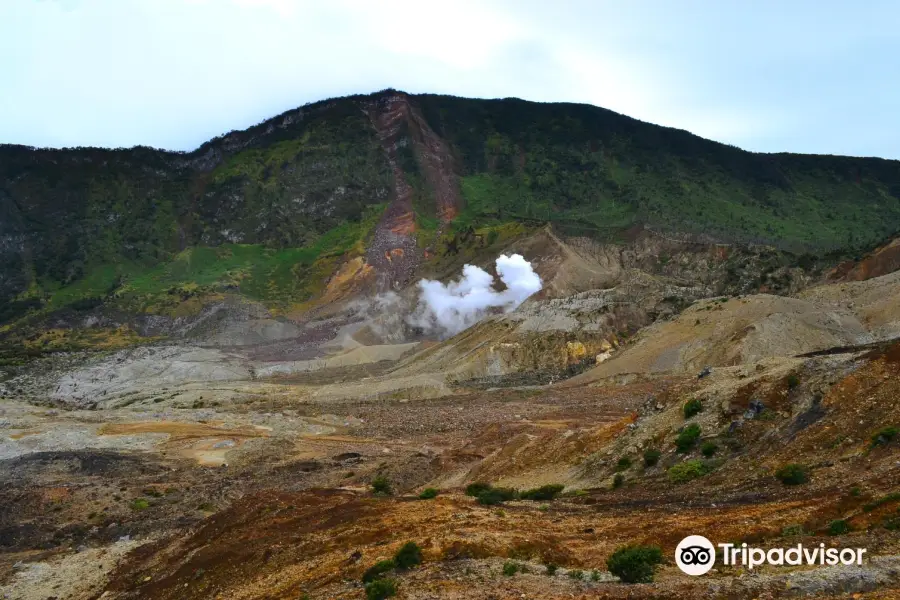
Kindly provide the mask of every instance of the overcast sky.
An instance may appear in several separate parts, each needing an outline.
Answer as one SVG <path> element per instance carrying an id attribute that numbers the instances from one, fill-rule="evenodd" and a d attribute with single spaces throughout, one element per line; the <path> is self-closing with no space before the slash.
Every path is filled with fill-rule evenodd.
<path id="1" fill-rule="evenodd" d="M 575 101 L 602 106 L 646 121 L 686 129 L 700 135 L 753 150 L 900 157 L 900 2 L 872 0 L 858 3 L 830 1 L 700 0 L 441 0 L 0 0 L 0 142 L 45 146 L 130 146 L 138 144 L 189 151 L 214 135 L 246 127 L 288 109 L 324 98 L 387 88 L 478 97 L 516 97 L 539 101 Z"/>

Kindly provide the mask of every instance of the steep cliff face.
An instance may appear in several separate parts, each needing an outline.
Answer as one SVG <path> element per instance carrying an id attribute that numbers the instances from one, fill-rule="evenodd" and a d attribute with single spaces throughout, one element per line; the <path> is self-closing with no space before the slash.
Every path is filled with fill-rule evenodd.
<path id="1" fill-rule="evenodd" d="M 238 294 L 282 310 L 357 292 L 404 288 L 421 272 L 439 273 L 509 237 L 508 233 L 551 223 L 557 233 L 621 244 L 646 227 L 664 236 L 722 245 L 755 241 L 795 250 L 845 250 L 869 245 L 900 228 L 900 162 L 875 159 L 753 154 L 586 105 L 528 103 L 520 100 L 476 100 L 388 91 L 325 101 L 292 110 L 249 129 L 214 139 L 188 154 L 142 148 L 45 150 L 0 145 L 0 321 L 7 322 L 35 310 L 54 310 L 80 303 L 113 303 L 124 310 L 155 314 L 184 309 L 185 301 L 198 306 L 221 294 Z"/>

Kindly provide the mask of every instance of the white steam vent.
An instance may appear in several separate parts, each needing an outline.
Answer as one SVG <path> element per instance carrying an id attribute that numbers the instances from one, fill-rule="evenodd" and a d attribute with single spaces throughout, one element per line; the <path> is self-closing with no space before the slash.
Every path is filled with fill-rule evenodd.
<path id="1" fill-rule="evenodd" d="M 446 336 L 453 335 L 469 327 L 485 316 L 490 309 L 499 308 L 505 313 L 515 309 L 530 296 L 542 289 L 541 279 L 534 271 L 531 264 L 518 254 L 500 255 L 496 260 L 496 270 L 506 289 L 498 292 L 494 288 L 494 278 L 479 267 L 472 265 L 464 265 L 462 279 L 446 284 L 437 281 L 424 279 L 419 282 L 420 294 L 418 306 L 415 312 L 409 319 L 409 324 Z"/>

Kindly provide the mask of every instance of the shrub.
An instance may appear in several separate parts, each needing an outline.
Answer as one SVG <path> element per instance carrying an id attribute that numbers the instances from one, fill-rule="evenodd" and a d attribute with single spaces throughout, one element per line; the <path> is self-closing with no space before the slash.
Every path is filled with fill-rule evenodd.
<path id="1" fill-rule="evenodd" d="M 649 546 L 629 545 L 618 549 L 611 555 L 607 561 L 608 570 L 614 575 L 618 576 L 624 583 L 647 583 L 652 582 L 656 566 L 662 561 L 662 553 L 660 548 L 655 546 Z"/>
<path id="2" fill-rule="evenodd" d="M 517 497 L 517 491 L 511 488 L 489 488 L 478 495 L 477 500 L 479 504 L 486 505 L 496 505 L 501 504 L 506 501 L 512 500 Z"/>
<path id="3" fill-rule="evenodd" d="M 792 390 L 797 387 L 800 383 L 799 376 L 792 374 L 787 377 L 787 384 L 788 388 Z"/>
<path id="4" fill-rule="evenodd" d="M 601 577 L 601 575 L 600 571 L 595 569 L 596 570 L 592 570 L 590 577 L 592 581 L 596 582 L 600 581 Z"/>
<path id="5" fill-rule="evenodd" d="M 469 496 L 478 497 L 482 493 L 491 489 L 491 485 L 487 483 L 483 482 L 477 482 L 470 484 L 466 487 L 465 494 Z"/>
<path id="6" fill-rule="evenodd" d="M 511 576 L 515 575 L 519 568 L 516 562 L 508 561 L 504 563 L 502 568 L 502 572 L 504 576 Z"/>
<path id="7" fill-rule="evenodd" d="M 545 565 L 546 571 L 546 575 L 551 577 L 555 575 L 558 569 L 558 565 L 551 563 L 549 563 Z"/>
<path id="8" fill-rule="evenodd" d="M 408 542 L 398 550 L 394 557 L 394 562 L 397 568 L 402 569 L 408 569 L 422 562 L 422 555 L 421 548 L 414 542 Z"/>
<path id="9" fill-rule="evenodd" d="M 849 532 L 850 528 L 849 524 L 846 520 L 838 519 L 831 522 L 828 527 L 828 533 L 831 535 L 841 535 Z"/>
<path id="10" fill-rule="evenodd" d="M 524 500 L 545 501 L 555 499 L 563 490 L 565 486 L 560 484 L 549 484 L 537 488 L 531 489 L 521 493 L 520 498 Z"/>
<path id="11" fill-rule="evenodd" d="M 775 473 L 775 477 L 785 485 L 799 485 L 807 482 L 809 478 L 807 470 L 804 466 L 797 464 L 788 464 L 778 469 Z"/>
<path id="12" fill-rule="evenodd" d="M 795 525 L 791 525 L 784 527 L 782 532 L 782 536 L 787 537 L 802 536 L 806 533 L 802 525 L 797 524 Z"/>
<path id="13" fill-rule="evenodd" d="M 374 478 L 371 483 L 371 489 L 374 494 L 379 495 L 391 495 L 391 488 L 389 480 L 385 477 L 380 475 Z"/>
<path id="14" fill-rule="evenodd" d="M 632 463 L 631 459 L 627 456 L 623 456 L 617 461 L 616 470 L 619 471 L 626 471 L 631 467 Z"/>
<path id="15" fill-rule="evenodd" d="M 658 462 L 661 456 L 661 451 L 654 449 L 647 449 L 643 454 L 643 458 L 645 467 L 650 467 L 655 466 Z"/>
<path id="16" fill-rule="evenodd" d="M 149 501 L 143 498 L 137 498 L 132 501 L 130 505 L 131 509 L 136 511 L 140 511 L 146 509 L 150 507 Z"/>
<path id="17" fill-rule="evenodd" d="M 397 591 L 397 587 L 396 582 L 392 579 L 384 578 L 386 579 L 378 579 L 369 583 L 365 587 L 365 591 L 367 600 L 384 600 L 395 595 Z"/>
<path id="18" fill-rule="evenodd" d="M 880 430 L 873 435 L 871 441 L 871 445 L 873 448 L 881 445 L 887 445 L 896 438 L 900 430 L 896 427 L 890 426 L 892 427 L 886 427 Z"/>
<path id="19" fill-rule="evenodd" d="M 396 566 L 394 560 L 383 560 L 376 563 L 364 572 L 362 578 L 363 583 L 368 583 L 380 578 L 386 573 L 394 570 Z"/>
<path id="20" fill-rule="evenodd" d="M 699 459 L 695 459 L 682 462 L 670 468 L 667 473 L 670 481 L 674 483 L 684 483 L 703 476 L 707 474 L 711 470 L 709 466 Z"/>
<path id="21" fill-rule="evenodd" d="M 688 401 L 684 404 L 683 409 L 684 418 L 688 419 L 692 417 L 701 412 L 703 408 L 701 400 L 695 398 Z"/>
<path id="22" fill-rule="evenodd" d="M 584 575 L 583 571 L 579 570 L 575 569 L 577 570 L 569 570 L 568 575 L 571 579 L 575 580 L 579 580 L 579 581 L 584 579 Z"/>
<path id="23" fill-rule="evenodd" d="M 718 445 L 711 441 L 705 441 L 701 446 L 701 453 L 706 457 L 711 457 L 716 453 L 718 449 Z"/>
<path id="24" fill-rule="evenodd" d="M 427 488 L 421 492 L 418 499 L 426 500 L 435 498 L 438 494 L 438 490 L 434 488 Z"/>
<path id="25" fill-rule="evenodd" d="M 693 423 L 684 428 L 677 436 L 675 442 L 678 452 L 685 453 L 691 450 L 696 444 L 701 432 L 700 426 L 695 423 Z"/>
<path id="26" fill-rule="evenodd" d="M 624 476 L 620 473 L 618 473 L 614 476 L 612 485 L 613 489 L 617 489 L 623 485 L 624 481 Z"/>

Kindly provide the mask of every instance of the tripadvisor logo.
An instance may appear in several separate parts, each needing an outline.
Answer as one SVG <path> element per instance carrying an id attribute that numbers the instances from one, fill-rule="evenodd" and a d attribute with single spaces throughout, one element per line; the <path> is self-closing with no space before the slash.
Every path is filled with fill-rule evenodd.
<path id="1" fill-rule="evenodd" d="M 790 565 L 861 565 L 863 556 L 867 550 L 863 548 L 826 548 L 824 543 L 811 547 L 806 547 L 801 544 L 788 548 L 778 548 L 766 549 L 750 547 L 745 543 L 738 545 L 730 543 L 719 543 L 721 562 L 727 566 L 744 566 L 751 570 L 764 564 L 777 566 Z M 683 539 L 678 545 L 675 552 L 675 561 L 679 568 L 688 575 L 697 576 L 707 573 L 716 563 L 716 546 L 705 537 L 697 535 L 692 535 Z"/>

